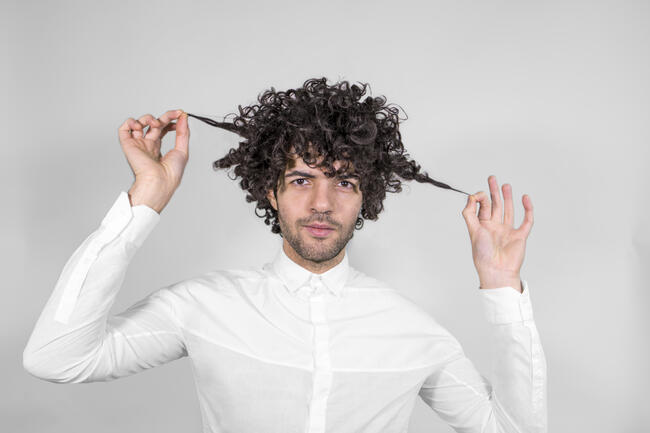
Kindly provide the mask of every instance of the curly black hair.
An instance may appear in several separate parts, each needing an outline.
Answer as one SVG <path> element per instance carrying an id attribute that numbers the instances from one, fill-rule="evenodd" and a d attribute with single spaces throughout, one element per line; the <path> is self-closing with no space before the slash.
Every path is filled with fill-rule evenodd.
<path id="1" fill-rule="evenodd" d="M 227 155 L 213 163 L 214 170 L 234 167 L 234 179 L 241 176 L 240 187 L 247 192 L 246 202 L 257 202 L 255 212 L 276 233 L 282 235 L 276 212 L 266 195 L 271 188 L 277 196 L 278 179 L 283 187 L 284 173 L 291 154 L 300 156 L 309 167 L 327 167 L 326 177 L 338 176 L 351 170 L 359 176 L 362 204 L 360 214 L 355 224 L 355 229 L 361 229 L 364 219 L 377 220 L 387 193 L 402 192 L 401 180 L 414 180 L 467 194 L 430 178 L 414 160 L 409 160 L 401 139 L 399 120 L 399 109 L 387 104 L 384 96 L 360 98 L 366 93 L 367 83 L 351 84 L 344 80 L 328 86 L 326 77 L 307 79 L 301 88 L 277 91 L 272 87 L 258 96 L 258 104 L 245 107 L 238 105 L 239 113 L 232 122 L 218 122 L 196 115 L 189 115 L 212 125 L 235 133 L 244 138 L 236 149 L 230 149 Z M 343 162 L 337 171 L 333 168 L 333 163 L 338 160 Z M 316 160 L 322 157 L 321 163 L 316 166 Z"/>

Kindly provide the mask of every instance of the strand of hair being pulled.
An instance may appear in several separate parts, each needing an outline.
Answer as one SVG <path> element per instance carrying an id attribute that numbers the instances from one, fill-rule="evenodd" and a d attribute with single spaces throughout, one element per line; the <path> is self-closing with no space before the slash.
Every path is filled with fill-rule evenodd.
<path id="1" fill-rule="evenodd" d="M 230 122 L 219 122 L 209 118 L 188 113 L 185 113 L 190 117 L 194 118 L 212 126 L 234 132 L 242 137 L 246 138 L 245 134 L 237 126 Z M 453 190 L 463 194 L 471 195 L 463 191 L 454 188 L 444 183 L 434 180 L 425 173 L 419 173 L 414 176 L 414 180 L 415 180 L 421 183 L 429 183 L 440 188 Z"/>

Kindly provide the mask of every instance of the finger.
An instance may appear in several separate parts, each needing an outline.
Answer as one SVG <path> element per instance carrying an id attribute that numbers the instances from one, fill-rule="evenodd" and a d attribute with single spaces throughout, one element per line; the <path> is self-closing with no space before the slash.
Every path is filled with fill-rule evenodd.
<path id="1" fill-rule="evenodd" d="M 531 230 L 533 225 L 534 220 L 533 215 L 533 206 L 531 198 L 527 195 L 525 193 L 522 197 L 522 203 L 524 207 L 525 211 L 524 219 L 520 227 L 516 231 L 520 233 L 523 237 L 527 237 Z"/>
<path id="2" fill-rule="evenodd" d="M 163 114 L 158 118 L 161 123 L 161 128 L 163 128 L 168 125 L 171 121 L 178 119 L 183 112 L 183 110 L 177 109 L 175 110 L 170 110 L 166 112 Z"/>
<path id="3" fill-rule="evenodd" d="M 512 189 L 510 184 L 503 184 L 502 186 L 504 201 L 504 224 L 509 225 L 507 226 L 513 227 L 514 219 L 514 210 L 512 198 Z"/>
<path id="4" fill-rule="evenodd" d="M 187 113 L 183 112 L 179 118 L 176 123 L 176 132 L 175 149 L 176 149 L 182 152 L 186 155 L 189 155 L 189 140 L 190 134 L 188 122 L 188 118 Z"/>
<path id="5" fill-rule="evenodd" d="M 162 123 L 157 119 L 152 119 L 147 122 L 149 128 L 145 134 L 145 138 L 152 140 L 158 140 L 161 136 L 162 128 L 163 130 Z"/>
<path id="6" fill-rule="evenodd" d="M 502 205 L 499 187 L 497 181 L 496 176 L 492 175 L 488 177 L 488 181 L 491 199 L 492 202 L 491 207 L 491 219 L 496 222 L 501 222 L 502 214 Z"/>
<path id="7" fill-rule="evenodd" d="M 470 234 L 470 238 L 480 224 L 476 214 L 477 201 L 475 195 L 469 195 L 468 200 L 465 207 L 462 212 L 462 216 L 464 217 L 466 223 Z"/>
<path id="8" fill-rule="evenodd" d="M 161 141 L 163 137 L 169 132 L 173 130 L 176 130 L 176 123 L 170 123 L 162 129 L 159 139 L 160 137 Z"/>
<path id="9" fill-rule="evenodd" d="M 143 134 L 144 125 L 139 122 L 139 121 L 132 118 L 127 119 L 131 132 L 131 136 L 134 138 L 142 138 Z"/>
<path id="10" fill-rule="evenodd" d="M 152 115 L 150 114 L 145 114 L 138 119 L 138 123 L 139 122 L 149 128 L 147 130 L 143 132 L 143 137 L 152 139 L 156 139 L 152 135 L 150 138 L 150 133 L 152 132 L 152 128 L 158 126 L 159 121 Z"/>
<path id="11" fill-rule="evenodd" d="M 478 219 L 480 221 L 487 220 L 491 219 L 491 208 L 487 194 L 483 190 L 473 195 L 477 200 L 479 204 L 479 208 Z"/>
<path id="12" fill-rule="evenodd" d="M 135 119 L 131 118 L 127 118 L 123 123 L 118 129 L 118 137 L 120 141 L 120 142 L 126 139 L 131 138 L 132 138 L 132 122 L 135 122 Z"/>
<path id="13" fill-rule="evenodd" d="M 183 110 L 177 110 L 170 110 L 164 113 L 158 118 L 159 122 L 159 126 L 158 127 L 160 130 L 159 134 L 156 138 L 162 139 L 170 130 L 175 130 L 175 126 L 171 127 L 170 125 L 175 125 L 172 121 L 178 118 L 183 112 Z"/>
<path id="14" fill-rule="evenodd" d="M 146 114 L 137 119 L 137 120 L 144 125 L 146 125 L 147 121 L 151 119 L 154 119 L 154 116 L 150 114 Z"/>

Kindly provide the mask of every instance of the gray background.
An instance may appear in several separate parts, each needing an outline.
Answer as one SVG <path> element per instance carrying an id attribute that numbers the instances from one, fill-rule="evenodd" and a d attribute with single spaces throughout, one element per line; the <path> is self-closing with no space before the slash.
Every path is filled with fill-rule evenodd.
<path id="1" fill-rule="evenodd" d="M 511 182 L 515 196 L 515 226 L 523 217 L 522 194 L 531 195 L 536 215 L 521 275 L 529 281 L 536 321 L 548 360 L 550 432 L 642 432 L 650 422 L 647 411 L 649 321 L 647 284 L 642 284 L 642 267 L 649 264 L 648 198 L 650 9 L 647 2 L 620 1 L 360 2 L 156 2 L 6 1 L 1 2 L 2 59 L 1 147 L 3 300 L 0 313 L 2 390 L 0 394 L 0 430 L 27 432 L 200 432 L 200 411 L 187 358 L 110 383 L 58 385 L 35 379 L 22 370 L 21 353 L 32 329 L 68 257 L 98 225 L 121 190 L 129 190 L 133 177 L 117 140 L 117 127 L 127 118 L 179 108 L 202 115 L 222 116 L 252 102 L 266 88 L 286 89 L 299 86 L 310 76 L 369 82 L 373 93 L 400 105 L 410 117 L 401 128 L 407 150 L 433 177 L 468 192 L 488 191 L 487 176 L 495 174 L 499 183 Z M 490 355 L 466 226 L 461 214 L 466 195 L 412 182 L 402 194 L 390 194 L 378 222 L 368 221 L 348 246 L 352 265 L 395 286 L 430 312 L 456 336 L 482 373 L 490 378 Z M 133 260 L 113 311 L 121 311 L 154 289 L 214 269 L 259 266 L 271 259 L 281 242 L 255 214 L 238 185 L 210 165 L 238 142 L 238 137 L 191 119 L 190 158 L 182 183 L 157 226 Z M 410 432 L 452 431 L 419 399 L 411 420 Z M 163 142 L 163 154 L 172 146 L 172 134 Z"/>

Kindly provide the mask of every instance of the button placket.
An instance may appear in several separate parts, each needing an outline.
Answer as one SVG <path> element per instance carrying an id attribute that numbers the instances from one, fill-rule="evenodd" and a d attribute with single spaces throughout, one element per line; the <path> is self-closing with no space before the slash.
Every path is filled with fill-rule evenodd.
<path id="1" fill-rule="evenodd" d="M 313 328 L 313 377 L 312 398 L 310 404 L 308 433 L 321 433 L 325 431 L 327 401 L 331 387 L 332 377 L 329 348 L 329 328 L 326 318 L 326 307 L 324 286 L 320 276 L 312 275 L 309 286 L 314 290 L 309 298 L 310 304 L 310 318 Z"/>

